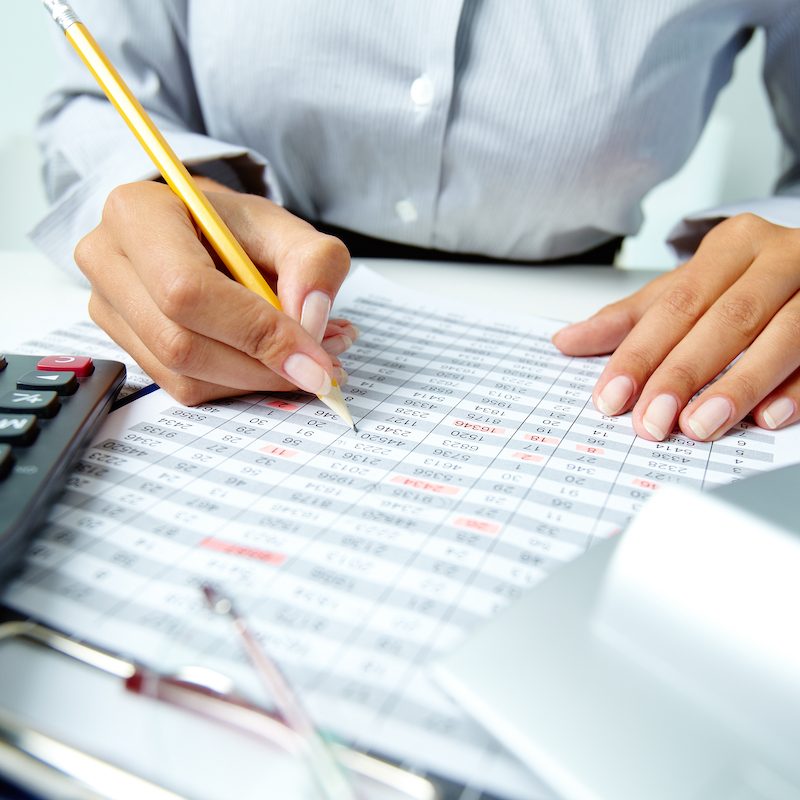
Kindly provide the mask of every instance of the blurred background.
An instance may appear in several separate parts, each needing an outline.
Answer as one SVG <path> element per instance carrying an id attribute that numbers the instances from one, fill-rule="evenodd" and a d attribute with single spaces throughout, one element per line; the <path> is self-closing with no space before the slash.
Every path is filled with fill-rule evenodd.
<path id="1" fill-rule="evenodd" d="M 780 143 L 760 77 L 764 40 L 759 33 L 738 59 L 734 79 L 719 98 L 709 124 L 689 162 L 680 173 L 651 192 L 644 203 L 646 222 L 639 235 L 628 239 L 621 255 L 621 265 L 629 267 L 665 267 L 674 263 L 674 256 L 664 244 L 664 237 L 683 212 L 770 193 L 778 172 Z M 26 234 L 43 213 L 47 205 L 39 178 L 40 165 L 33 130 L 42 101 L 54 78 L 53 36 L 60 35 L 37 0 L 3 0 L 6 24 L 0 27 L 0 64 L 4 78 L 0 86 L 0 177 L 0 250 L 32 250 Z"/>

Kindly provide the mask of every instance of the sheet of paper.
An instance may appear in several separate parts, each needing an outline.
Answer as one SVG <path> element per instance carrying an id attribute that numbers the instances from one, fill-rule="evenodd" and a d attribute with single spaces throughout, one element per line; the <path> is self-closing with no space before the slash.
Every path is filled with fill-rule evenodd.
<path id="1" fill-rule="evenodd" d="M 363 270 L 348 281 L 337 310 L 358 324 L 363 335 L 343 361 L 350 376 L 346 397 L 359 427 L 355 435 L 320 402 L 302 395 L 250 396 L 196 408 L 181 407 L 159 390 L 114 413 L 84 457 L 31 552 L 26 572 L 5 594 L 6 603 L 94 642 L 164 667 L 202 659 L 258 691 L 229 629 L 204 611 L 197 586 L 207 578 L 231 593 L 303 696 L 320 724 L 359 746 L 504 797 L 547 797 L 541 785 L 429 682 L 425 664 L 554 569 L 625 526 L 649 495 L 668 483 L 707 488 L 788 461 L 798 450 L 798 427 L 774 435 L 744 423 L 712 446 L 674 435 L 658 445 L 634 437 L 628 418 L 604 418 L 588 399 L 604 360 L 564 358 L 548 342 L 558 323 L 536 318 L 481 317 L 415 296 Z M 685 524 L 676 508 L 675 524 Z"/>

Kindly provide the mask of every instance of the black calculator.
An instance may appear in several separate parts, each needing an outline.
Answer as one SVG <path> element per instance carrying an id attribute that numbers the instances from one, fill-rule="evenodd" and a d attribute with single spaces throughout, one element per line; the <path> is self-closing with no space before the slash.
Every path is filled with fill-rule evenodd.
<path id="1" fill-rule="evenodd" d="M 28 544 L 61 488 L 68 473 L 105 417 L 125 381 L 126 369 L 122 363 L 73 355 L 33 356 L 0 354 L 0 584 L 20 565 Z"/>

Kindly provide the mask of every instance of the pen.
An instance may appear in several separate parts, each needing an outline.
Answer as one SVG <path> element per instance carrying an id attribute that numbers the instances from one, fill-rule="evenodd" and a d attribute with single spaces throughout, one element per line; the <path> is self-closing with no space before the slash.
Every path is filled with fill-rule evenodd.
<path id="1" fill-rule="evenodd" d="M 327 800 L 357 800 L 357 795 L 334 754 L 321 735 L 278 666 L 268 655 L 251 632 L 244 619 L 237 611 L 230 599 L 223 596 L 210 584 L 203 584 L 202 591 L 209 608 L 216 613 L 228 616 L 233 623 L 248 657 L 253 665 L 260 680 L 271 696 L 279 713 L 286 723 L 297 735 L 305 750 L 313 775 Z"/>
<path id="2" fill-rule="evenodd" d="M 269 285 L 195 181 L 85 26 L 68 3 L 60 0 L 43 0 L 44 4 L 99 85 L 149 156 L 168 185 L 180 198 L 214 250 L 237 281 L 264 299 L 280 312 L 281 304 Z M 317 395 L 321 400 L 355 430 L 355 426 L 337 382 L 333 379 L 331 389 L 326 395 Z"/>

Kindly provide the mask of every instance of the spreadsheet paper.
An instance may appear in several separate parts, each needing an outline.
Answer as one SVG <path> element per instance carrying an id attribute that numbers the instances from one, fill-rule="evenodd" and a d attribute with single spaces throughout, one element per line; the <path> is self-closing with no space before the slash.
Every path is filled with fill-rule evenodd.
<path id="1" fill-rule="evenodd" d="M 160 389 L 113 413 L 78 465 L 30 553 L 25 571 L 5 592 L 4 603 L 82 638 L 164 669 L 200 662 L 227 673 L 265 703 L 229 626 L 205 610 L 198 586 L 209 580 L 233 597 L 270 653 L 280 663 L 319 725 L 358 747 L 508 798 L 547 797 L 546 789 L 428 679 L 427 665 L 499 609 L 597 541 L 621 531 L 651 494 L 670 483 L 705 489 L 789 462 L 798 450 L 798 426 L 774 434 L 744 422 L 714 444 L 696 442 L 676 432 L 659 444 L 635 437 L 628 415 L 607 418 L 594 409 L 589 396 L 606 360 L 562 356 L 548 341 L 562 323 L 542 318 L 475 313 L 409 293 L 363 269 L 347 280 L 336 310 L 359 326 L 362 336 L 342 359 L 350 378 L 344 393 L 359 430 L 356 434 L 318 400 L 302 394 L 250 395 L 190 408 L 179 405 Z"/>

